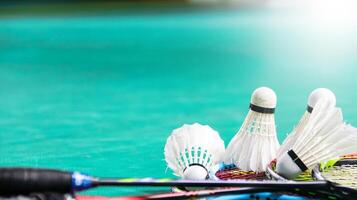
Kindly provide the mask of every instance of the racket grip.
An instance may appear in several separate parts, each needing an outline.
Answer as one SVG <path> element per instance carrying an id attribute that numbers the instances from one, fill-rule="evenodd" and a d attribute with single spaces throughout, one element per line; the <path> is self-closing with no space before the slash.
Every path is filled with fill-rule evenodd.
<path id="1" fill-rule="evenodd" d="M 47 169 L 25 168 L 0 168 L 0 195 L 10 195 L 27 194 L 35 192 L 45 192 L 68 193 L 72 193 L 72 173 L 63 171 Z"/>

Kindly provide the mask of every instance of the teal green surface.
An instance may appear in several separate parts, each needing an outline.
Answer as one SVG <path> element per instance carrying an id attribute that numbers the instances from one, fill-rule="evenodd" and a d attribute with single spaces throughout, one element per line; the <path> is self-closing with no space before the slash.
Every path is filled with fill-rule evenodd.
<path id="1" fill-rule="evenodd" d="M 21 166 L 46 167 L 80 171 L 98 176 L 137 177 L 173 177 L 171 171 L 167 170 L 163 156 L 163 148 L 171 130 L 185 123 L 198 122 L 209 125 L 218 130 L 227 144 L 239 128 L 248 110 L 251 91 L 260 86 L 268 86 L 274 89 L 278 96 L 276 119 L 279 140 L 281 141 L 297 122 L 305 110 L 308 93 L 318 87 L 328 87 L 336 93 L 338 105 L 342 107 L 347 122 L 357 124 L 356 92 L 357 38 L 354 26 L 324 26 L 308 17 L 282 12 L 259 10 L 234 10 L 230 9 L 148 14 L 130 13 L 132 14 L 43 16 L 0 17 L 0 166 Z M 88 193 L 109 195 L 132 194 L 148 190 L 141 188 L 111 188 L 93 190 Z"/>

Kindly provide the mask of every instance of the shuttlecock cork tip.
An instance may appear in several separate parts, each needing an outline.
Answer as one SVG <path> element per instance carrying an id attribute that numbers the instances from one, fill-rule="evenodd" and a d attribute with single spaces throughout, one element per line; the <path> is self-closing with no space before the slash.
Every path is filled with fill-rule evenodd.
<path id="1" fill-rule="evenodd" d="M 277 103 L 277 97 L 274 91 L 271 89 L 267 87 L 259 87 L 261 88 L 257 88 L 253 93 L 251 99 L 251 104 L 264 108 L 275 108 Z"/>
<path id="2" fill-rule="evenodd" d="M 293 150 L 289 150 L 289 151 L 284 153 L 280 158 L 278 158 L 276 166 L 276 172 L 282 176 L 289 179 L 293 179 L 299 175 L 302 172 L 308 169 L 307 168 L 307 167 Z"/>
<path id="3" fill-rule="evenodd" d="M 310 107 L 310 109 L 314 108 L 316 104 L 319 100 L 324 99 L 328 102 L 330 106 L 335 106 L 336 104 L 336 98 L 334 93 L 330 90 L 326 88 L 318 88 L 314 90 L 310 93 L 308 100 L 308 107 Z"/>
<path id="4" fill-rule="evenodd" d="M 183 173 L 183 179 L 190 180 L 203 180 L 208 179 L 208 173 L 207 169 L 200 165 L 192 165 L 185 169 L 185 171 Z"/>

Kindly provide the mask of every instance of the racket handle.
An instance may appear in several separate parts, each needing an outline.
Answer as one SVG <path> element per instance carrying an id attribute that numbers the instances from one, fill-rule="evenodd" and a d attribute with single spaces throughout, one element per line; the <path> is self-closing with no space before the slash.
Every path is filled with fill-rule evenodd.
<path id="1" fill-rule="evenodd" d="M 45 169 L 25 168 L 0 168 L 0 195 L 10 195 L 27 194 L 35 192 L 47 192 L 68 193 L 72 193 L 72 173 L 56 170 Z"/>

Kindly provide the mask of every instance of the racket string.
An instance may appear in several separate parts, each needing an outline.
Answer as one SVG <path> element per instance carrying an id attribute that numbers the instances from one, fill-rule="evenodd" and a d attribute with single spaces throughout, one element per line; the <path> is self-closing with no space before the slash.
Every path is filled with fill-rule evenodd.
<path id="1" fill-rule="evenodd" d="M 357 189 L 357 164 L 352 164 L 354 165 L 347 165 L 335 166 L 325 169 L 322 173 L 322 174 L 324 177 L 326 179 L 330 181 L 335 182 L 343 186 L 349 187 L 352 188 Z"/>
<path id="2" fill-rule="evenodd" d="M 250 171 L 244 171 L 237 168 L 231 168 L 233 169 L 228 169 L 216 172 L 216 174 L 215 174 L 218 178 L 222 180 L 239 179 L 256 179 L 254 180 L 262 179 L 266 179 L 265 173 L 258 173 Z"/>

